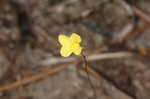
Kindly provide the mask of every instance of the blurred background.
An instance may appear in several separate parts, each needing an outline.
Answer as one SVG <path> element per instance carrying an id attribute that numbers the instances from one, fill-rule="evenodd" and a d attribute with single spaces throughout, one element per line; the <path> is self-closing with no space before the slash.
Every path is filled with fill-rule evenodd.
<path id="1" fill-rule="evenodd" d="M 150 45 L 150 1 L 148 0 L 0 0 L 0 99 L 150 99 L 150 63 L 149 59 Z M 84 67 L 85 62 L 82 57 L 73 55 L 67 58 L 61 57 L 59 53 L 61 47 L 58 41 L 58 34 L 64 34 L 69 35 L 74 32 L 82 36 L 82 46 L 84 46 L 83 52 L 86 57 L 88 65 L 87 71 Z M 91 78 L 89 82 L 88 76 Z M 92 87 L 90 82 L 90 81 L 92 82 Z"/>

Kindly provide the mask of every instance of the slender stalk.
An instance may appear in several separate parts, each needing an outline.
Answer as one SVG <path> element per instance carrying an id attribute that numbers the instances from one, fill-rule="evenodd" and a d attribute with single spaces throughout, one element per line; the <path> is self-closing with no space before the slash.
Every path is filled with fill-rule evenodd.
<path id="1" fill-rule="evenodd" d="M 82 55 L 83 60 L 84 64 L 84 67 L 82 68 L 84 68 L 87 75 L 87 78 L 92 89 L 93 90 L 95 99 L 96 99 L 97 95 L 96 94 L 96 90 L 90 78 L 88 71 L 88 62 L 85 55 L 83 53 Z"/>

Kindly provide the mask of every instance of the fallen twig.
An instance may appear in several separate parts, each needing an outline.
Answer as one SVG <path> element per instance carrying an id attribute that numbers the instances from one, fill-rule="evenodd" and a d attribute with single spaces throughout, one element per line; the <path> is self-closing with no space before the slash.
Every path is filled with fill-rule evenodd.
<path id="1" fill-rule="evenodd" d="M 129 52 L 114 52 L 112 53 L 103 53 L 92 55 L 87 56 L 87 61 L 91 61 L 102 60 L 107 59 L 118 58 L 129 57 L 134 55 Z M 46 66 L 50 66 L 51 65 L 65 63 L 74 61 L 77 59 L 75 57 L 67 58 L 62 58 L 54 57 L 50 57 L 44 60 L 39 62 L 40 65 Z"/>

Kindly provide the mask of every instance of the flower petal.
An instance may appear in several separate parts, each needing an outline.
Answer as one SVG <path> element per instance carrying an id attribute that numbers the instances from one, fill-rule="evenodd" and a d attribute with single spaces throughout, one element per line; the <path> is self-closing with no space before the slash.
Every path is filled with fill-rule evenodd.
<path id="1" fill-rule="evenodd" d="M 65 45 L 69 43 L 69 37 L 66 36 L 62 34 L 61 33 L 58 37 L 58 40 L 61 45 Z"/>
<path id="2" fill-rule="evenodd" d="M 76 55 L 80 55 L 82 50 L 82 47 L 79 45 L 75 47 L 73 53 Z"/>
<path id="3" fill-rule="evenodd" d="M 81 42 L 81 38 L 78 34 L 74 33 L 73 33 L 70 38 L 73 42 L 80 43 Z"/>
<path id="4" fill-rule="evenodd" d="M 71 55 L 72 51 L 68 48 L 69 47 L 63 46 L 60 51 L 61 56 L 67 57 Z"/>

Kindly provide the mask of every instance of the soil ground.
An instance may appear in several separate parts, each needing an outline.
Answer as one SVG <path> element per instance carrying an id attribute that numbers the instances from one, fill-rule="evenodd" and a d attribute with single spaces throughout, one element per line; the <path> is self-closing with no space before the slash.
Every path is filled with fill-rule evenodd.
<path id="1" fill-rule="evenodd" d="M 150 1 L 148 0 L 1 0 L 0 3 L 0 99 L 150 99 L 150 42 Z M 61 47 L 58 41 L 58 34 L 64 34 L 69 35 L 74 32 L 79 34 L 82 39 L 82 46 L 84 46 L 83 52 L 86 57 L 87 63 L 82 56 L 78 56 L 72 55 L 67 58 L 61 57 L 59 52 Z M 85 68 L 85 63 L 88 68 Z"/>

